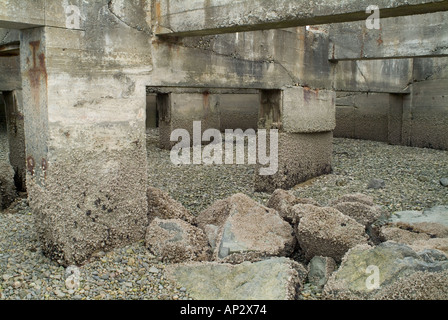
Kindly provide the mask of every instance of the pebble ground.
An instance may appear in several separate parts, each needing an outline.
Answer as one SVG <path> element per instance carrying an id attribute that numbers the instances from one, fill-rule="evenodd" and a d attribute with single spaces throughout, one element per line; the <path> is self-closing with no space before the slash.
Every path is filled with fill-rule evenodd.
<path id="1" fill-rule="evenodd" d="M 164 274 L 165 265 L 147 251 L 142 242 L 107 253 L 100 253 L 81 269 L 81 278 L 79 288 L 69 290 L 65 284 L 65 269 L 46 258 L 42 253 L 33 224 L 33 217 L 24 195 L 7 210 L 0 213 L 0 299 L 13 300 L 56 300 L 63 299 L 86 300 L 107 300 L 111 299 L 130 300 L 184 300 L 190 298 L 186 289 L 166 280 Z M 313 198 L 323 205 L 336 198 L 347 193 L 360 192 L 372 195 L 377 203 L 391 212 L 402 210 L 420 210 L 438 205 L 448 205 L 448 188 L 440 185 L 440 179 L 448 176 L 448 152 L 444 151 L 396 146 L 375 142 L 345 139 L 334 139 L 334 173 L 318 178 L 293 188 L 295 196 Z M 157 131 L 153 130 L 148 133 L 148 178 L 151 185 L 167 192 L 191 211 L 195 215 L 216 201 L 240 192 L 244 193 L 261 203 L 266 203 L 270 194 L 253 192 L 254 167 L 249 165 L 197 166 L 175 166 L 171 163 L 169 151 L 157 149 Z M 319 298 L 319 293 L 307 285 L 299 299 Z M 376 190 L 366 188 L 371 179 L 383 179 L 386 188 Z"/>

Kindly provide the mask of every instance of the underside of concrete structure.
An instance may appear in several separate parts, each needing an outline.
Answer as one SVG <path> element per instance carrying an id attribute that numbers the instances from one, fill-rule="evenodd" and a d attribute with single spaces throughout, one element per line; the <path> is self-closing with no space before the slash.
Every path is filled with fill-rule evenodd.
<path id="1" fill-rule="evenodd" d="M 381 16 L 382 29 L 370 29 L 366 27 L 368 1 L 326 1 L 317 5 L 311 1 L 241 1 L 219 0 L 211 1 L 141 0 L 60 1 L 2 1 L 0 6 L 0 130 L 6 131 L 7 143 L 1 144 L 3 155 L 0 160 L 12 167 L 16 191 L 27 191 L 45 254 L 64 265 L 85 263 L 95 253 L 144 239 L 149 224 L 147 198 L 146 128 L 160 128 L 160 147 L 169 149 L 174 145 L 169 136 L 176 128 L 192 132 L 193 121 L 201 121 L 203 129 L 278 130 L 278 173 L 266 176 L 259 175 L 260 165 L 254 174 L 254 189 L 271 193 L 277 189 L 288 189 L 317 176 L 331 173 L 333 136 L 377 140 L 395 144 L 448 150 L 448 50 L 447 16 L 448 0 L 377 1 Z"/>

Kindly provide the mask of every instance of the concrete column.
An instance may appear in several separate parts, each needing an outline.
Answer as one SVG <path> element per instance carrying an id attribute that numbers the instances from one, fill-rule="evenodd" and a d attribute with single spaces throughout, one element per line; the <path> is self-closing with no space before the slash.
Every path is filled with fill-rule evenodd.
<path id="1" fill-rule="evenodd" d="M 219 96 L 206 92 L 201 93 L 181 93 L 159 94 L 157 99 L 157 103 L 160 117 L 159 126 L 160 124 L 160 148 L 169 149 L 177 142 L 171 142 L 170 137 L 173 130 L 180 129 L 186 129 L 190 134 L 191 139 L 193 139 L 193 125 L 194 121 L 201 121 L 202 132 L 208 129 L 220 129 Z"/>
<path id="2" fill-rule="evenodd" d="M 21 46 L 21 59 L 25 124 L 27 168 L 27 183 L 30 205 L 33 210 L 38 233 L 45 253 L 60 263 L 66 265 L 83 263 L 95 252 L 109 249 L 143 239 L 148 222 L 146 194 L 147 178 L 145 131 L 146 92 L 144 83 L 135 72 L 128 74 L 116 67 L 128 55 L 114 55 L 113 64 L 109 69 L 107 57 L 87 50 L 91 44 L 84 43 L 84 32 L 57 28 L 37 28 L 23 31 Z"/>
<path id="3" fill-rule="evenodd" d="M 257 166 L 255 182 L 256 191 L 272 192 L 277 188 L 288 189 L 311 178 L 331 172 L 333 133 L 335 126 L 335 93 L 327 90 L 314 90 L 302 87 L 294 87 L 281 90 L 261 91 L 261 107 L 259 129 L 279 129 L 278 154 L 278 173 L 270 176 L 259 175 L 261 166 Z"/>

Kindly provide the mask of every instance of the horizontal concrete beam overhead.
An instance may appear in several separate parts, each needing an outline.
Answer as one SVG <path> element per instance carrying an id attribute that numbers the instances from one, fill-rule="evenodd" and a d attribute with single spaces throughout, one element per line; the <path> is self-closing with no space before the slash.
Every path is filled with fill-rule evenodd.
<path id="1" fill-rule="evenodd" d="M 365 20 L 372 14 L 365 12 L 370 5 L 374 4 L 378 6 L 384 18 L 428 13 L 448 10 L 448 0 L 377 0 L 373 2 L 369 0 L 320 0 L 316 1 L 300 0 L 210 0 L 206 1 L 162 0 L 155 0 L 152 12 L 153 24 L 157 25 L 156 34 L 163 36 L 192 36 L 218 34 L 224 33 L 283 28 L 311 25 L 316 25 Z"/>
<path id="2" fill-rule="evenodd" d="M 330 40 L 329 59 L 334 61 L 353 60 L 382 59 L 389 59 L 423 57 L 437 57 L 448 56 L 448 11 L 428 14 L 393 18 L 380 18 L 380 29 L 367 29 L 365 22 L 355 22 L 330 25 Z"/>
<path id="3" fill-rule="evenodd" d="M 68 23 L 72 29 L 78 29 L 73 27 L 72 19 L 76 18 L 77 19 L 82 17 L 82 11 L 83 5 L 82 0 L 65 1 L 55 0 L 10 0 L 8 1 L 0 1 L 0 28 L 15 29 L 25 29 L 42 26 L 46 26 L 66 28 Z M 78 7 L 79 12 L 73 10 L 77 10 Z"/>

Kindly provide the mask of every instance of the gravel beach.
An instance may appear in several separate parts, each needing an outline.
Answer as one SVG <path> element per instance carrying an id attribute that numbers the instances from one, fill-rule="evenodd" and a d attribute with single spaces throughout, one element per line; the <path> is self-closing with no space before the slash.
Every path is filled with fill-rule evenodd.
<path id="1" fill-rule="evenodd" d="M 22 198 L 7 210 L 0 213 L 0 299 L 13 300 L 69 299 L 88 300 L 102 299 L 175 300 L 189 299 L 188 292 L 176 284 L 165 280 L 164 265 L 146 250 L 143 242 L 107 253 L 100 253 L 89 263 L 81 267 L 80 288 L 69 290 L 66 286 L 65 269 L 43 256 L 33 224 L 33 217 L 26 200 Z M 420 210 L 439 205 L 448 205 L 448 188 L 441 185 L 440 179 L 448 176 L 448 151 L 443 151 L 396 146 L 375 142 L 345 139 L 334 139 L 334 170 L 332 174 L 314 179 L 294 188 L 293 193 L 298 197 L 315 199 L 322 205 L 344 194 L 358 192 L 373 196 L 376 204 L 384 206 L 390 212 L 405 210 Z M 265 205 L 271 194 L 253 192 L 254 165 L 195 166 L 174 166 L 170 160 L 170 151 L 157 149 L 158 131 L 152 129 L 148 134 L 148 178 L 151 186 L 164 190 L 195 214 L 204 209 L 216 201 L 241 192 Z M 384 188 L 369 190 L 368 186 L 372 179 L 384 180 Z"/>

